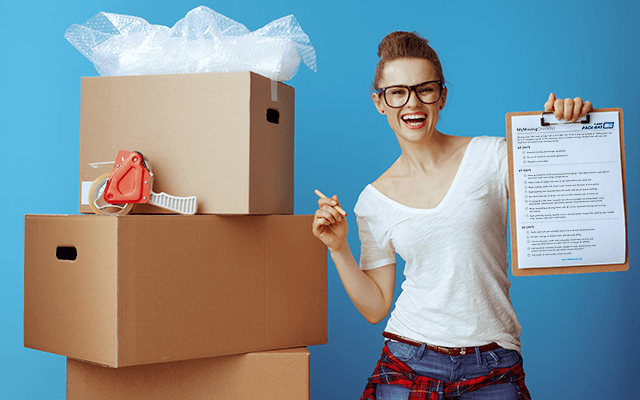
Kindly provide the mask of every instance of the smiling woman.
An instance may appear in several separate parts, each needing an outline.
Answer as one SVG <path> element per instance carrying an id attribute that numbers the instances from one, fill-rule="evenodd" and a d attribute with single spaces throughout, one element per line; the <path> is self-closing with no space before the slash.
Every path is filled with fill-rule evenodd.
<path id="1" fill-rule="evenodd" d="M 396 134 L 404 154 L 408 142 L 414 142 L 428 137 L 435 138 L 440 134 L 436 130 L 439 114 L 446 102 L 447 90 L 442 81 L 438 77 L 438 73 L 431 62 L 425 59 L 413 57 L 409 58 L 401 58 L 386 62 L 378 85 L 383 86 L 371 95 L 379 114 L 386 115 L 390 126 Z"/>
<path id="2" fill-rule="evenodd" d="M 385 116 L 400 145 L 401 154 L 391 167 L 361 193 L 355 208 L 361 244 L 360 263 L 356 262 L 346 241 L 347 221 L 336 209 L 339 205 L 337 197 L 319 199 L 312 232 L 327 245 L 347 293 L 362 315 L 373 324 L 386 317 L 392 307 L 397 253 L 405 260 L 405 281 L 383 335 L 386 339 L 382 356 L 362 396 L 363 400 L 404 400 L 410 398 L 509 399 L 530 399 L 522 367 L 520 334 L 521 328 L 510 300 L 506 241 L 508 188 L 507 183 L 506 141 L 502 138 L 484 136 L 472 138 L 444 134 L 437 129 L 439 114 L 448 99 L 439 58 L 425 39 L 414 33 L 394 32 L 383 39 L 379 46 L 379 61 L 374 79 L 372 99 L 379 113 Z M 551 98 L 545 108 L 564 112 L 563 117 L 570 120 L 589 111 L 591 104 L 579 109 Z"/>

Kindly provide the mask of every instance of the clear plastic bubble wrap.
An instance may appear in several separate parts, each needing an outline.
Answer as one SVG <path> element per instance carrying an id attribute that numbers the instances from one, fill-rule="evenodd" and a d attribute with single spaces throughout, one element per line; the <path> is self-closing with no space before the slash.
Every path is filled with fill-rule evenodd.
<path id="1" fill-rule="evenodd" d="M 287 81 L 296 74 L 301 60 L 310 68 L 316 72 L 315 50 L 292 14 L 276 20 L 251 33 L 245 26 L 206 7 L 202 6 L 192 10 L 171 28 L 151 24 L 142 18 L 101 12 L 81 25 L 73 24 L 63 36 L 92 62 L 100 76 L 135 75 L 243 71 L 252 71 L 277 81 Z"/>

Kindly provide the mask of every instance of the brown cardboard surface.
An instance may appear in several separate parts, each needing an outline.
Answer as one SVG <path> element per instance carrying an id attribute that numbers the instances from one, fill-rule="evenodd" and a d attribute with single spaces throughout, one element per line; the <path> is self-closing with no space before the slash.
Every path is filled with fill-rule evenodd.
<path id="1" fill-rule="evenodd" d="M 197 196 L 199 214 L 293 214 L 294 128 L 294 88 L 250 72 L 215 73 L 82 78 L 81 93 L 80 160 L 80 212 L 91 213 L 86 196 L 90 183 L 102 174 L 111 172 L 112 163 L 94 168 L 89 163 L 114 161 L 119 150 L 140 151 L 150 162 L 154 175 L 153 192 L 164 192 L 176 196 Z M 135 205 L 133 213 L 168 213 L 163 209 L 147 205 Z M 267 114 L 278 113 L 278 122 L 269 122 Z"/>
<path id="2" fill-rule="evenodd" d="M 25 270 L 24 343 L 27 347 L 104 365 L 119 367 L 323 344 L 327 342 L 327 249 L 310 233 L 312 215 L 228 216 L 131 215 L 123 217 L 83 215 L 26 215 L 25 220 Z M 61 245 L 77 249 L 76 261 L 58 259 L 56 251 Z"/>
<path id="3" fill-rule="evenodd" d="M 256 399 L 269 400 L 309 400 L 309 352 L 304 348 L 297 349 L 257 353 L 121 368 L 109 368 L 71 359 L 67 359 L 67 400 L 120 400 L 124 399 L 139 400 L 164 400 Z"/>

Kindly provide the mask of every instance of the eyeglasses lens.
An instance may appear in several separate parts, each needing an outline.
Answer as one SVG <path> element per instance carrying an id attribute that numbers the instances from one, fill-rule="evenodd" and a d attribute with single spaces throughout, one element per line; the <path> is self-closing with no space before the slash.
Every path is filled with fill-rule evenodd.
<path id="1" fill-rule="evenodd" d="M 441 87 L 438 82 L 427 82 L 410 88 L 406 86 L 395 86 L 386 88 L 384 95 L 386 101 L 389 106 L 397 108 L 404 106 L 408 101 L 410 97 L 411 91 L 415 91 L 420 101 L 426 104 L 431 104 L 436 102 L 440 99 Z"/>

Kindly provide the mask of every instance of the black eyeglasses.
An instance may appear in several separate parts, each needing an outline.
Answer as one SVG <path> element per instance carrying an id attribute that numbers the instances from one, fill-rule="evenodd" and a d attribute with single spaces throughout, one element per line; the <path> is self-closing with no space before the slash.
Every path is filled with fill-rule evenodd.
<path id="1" fill-rule="evenodd" d="M 415 92 L 419 100 L 425 104 L 433 104 L 440 100 L 443 91 L 445 87 L 443 82 L 438 80 L 439 81 L 427 81 L 413 86 L 399 85 L 390 86 L 378 89 L 377 94 L 382 93 L 383 96 L 387 105 L 392 108 L 400 108 L 407 104 L 410 98 L 411 92 Z"/>

